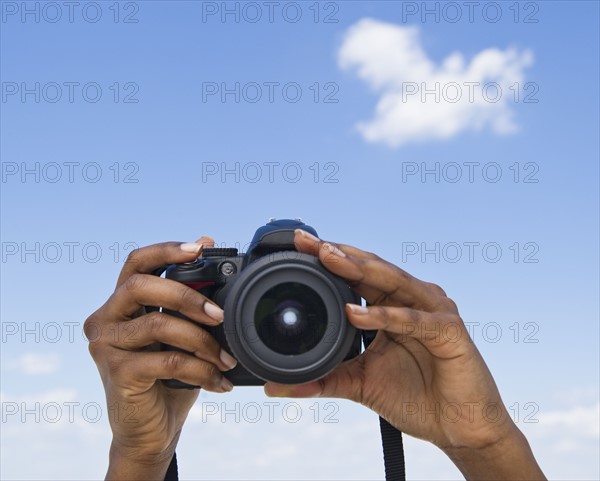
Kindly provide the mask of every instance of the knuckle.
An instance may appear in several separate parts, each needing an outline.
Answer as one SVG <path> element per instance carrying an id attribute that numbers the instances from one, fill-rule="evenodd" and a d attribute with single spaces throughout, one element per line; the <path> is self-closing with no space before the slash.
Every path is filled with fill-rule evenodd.
<path id="1" fill-rule="evenodd" d="M 140 274 L 134 274 L 128 278 L 123 285 L 124 289 L 129 292 L 138 292 L 144 289 L 148 281 L 147 276 Z"/>
<path id="2" fill-rule="evenodd" d="M 423 319 L 419 311 L 415 309 L 409 309 L 407 312 L 411 323 L 418 325 L 422 324 Z"/>
<path id="3" fill-rule="evenodd" d="M 143 327 L 148 333 L 156 335 L 164 330 L 169 329 L 170 322 L 169 318 L 165 315 L 159 312 L 153 312 L 146 315 L 144 320 Z"/>
<path id="4" fill-rule="evenodd" d="M 86 337 L 90 342 L 97 340 L 98 336 L 99 321 L 98 316 L 96 311 L 85 320 L 83 326 L 83 330 Z"/>
<path id="5" fill-rule="evenodd" d="M 186 286 L 181 285 L 179 293 L 179 308 L 183 308 L 188 306 L 196 302 L 197 304 L 197 299 L 198 293 L 192 289 Z"/>
<path id="6" fill-rule="evenodd" d="M 135 265 L 135 264 L 140 262 L 140 260 L 143 256 L 143 248 L 136 248 L 129 253 L 126 259 L 125 264 L 130 265 Z"/>
<path id="7" fill-rule="evenodd" d="M 451 314 L 447 320 L 447 324 L 463 327 L 464 327 L 464 323 L 462 319 L 459 315 L 455 314 Z"/>
<path id="8" fill-rule="evenodd" d="M 370 273 L 372 269 L 376 268 L 375 263 L 371 260 L 354 257 L 350 260 L 356 267 L 358 272 L 356 276 L 355 274 L 357 284 L 362 284 Z"/>
<path id="9" fill-rule="evenodd" d="M 444 304 L 445 310 L 446 310 L 457 315 L 458 315 L 458 307 L 456 303 L 451 299 L 446 297 L 444 300 Z"/>
<path id="10" fill-rule="evenodd" d="M 380 319 L 384 324 L 385 326 L 389 326 L 390 320 L 390 313 L 388 309 L 386 307 L 382 306 L 377 306 L 377 314 Z"/>
<path id="11" fill-rule="evenodd" d="M 433 300 L 431 304 L 430 312 L 439 312 L 458 313 L 458 308 L 455 302 L 451 299 L 447 297 L 440 297 Z"/>
<path id="12" fill-rule="evenodd" d="M 380 256 L 373 252 L 369 251 L 364 251 L 367 256 L 372 260 L 377 261 L 381 261 L 383 260 Z"/>
<path id="13" fill-rule="evenodd" d="M 217 368 L 215 365 L 204 361 L 203 366 L 201 373 L 203 380 L 203 384 L 218 385 L 222 376 L 221 372 Z"/>
<path id="14" fill-rule="evenodd" d="M 163 367 L 166 373 L 174 376 L 185 364 L 187 360 L 186 359 L 183 354 L 175 351 L 176 352 L 170 352 L 165 356 L 163 358 Z"/>
<path id="15" fill-rule="evenodd" d="M 448 314 L 441 317 L 439 321 L 441 327 L 442 337 L 445 341 L 449 341 L 454 342 L 463 338 L 463 332 L 468 337 L 464 324 L 462 320 L 459 315 L 453 314 Z"/>
<path id="16" fill-rule="evenodd" d="M 154 246 L 157 252 L 155 256 L 159 259 L 164 259 L 168 258 L 173 249 L 179 246 L 179 244 L 175 242 L 166 242 L 158 244 Z"/>
<path id="17" fill-rule="evenodd" d="M 406 290 L 413 290 L 417 282 L 416 278 L 415 278 L 410 274 L 406 271 L 397 267 L 392 267 L 398 277 L 396 285 L 406 285 Z"/>
<path id="18" fill-rule="evenodd" d="M 434 283 L 429 282 L 425 284 L 428 286 L 428 287 L 434 294 L 446 297 L 446 293 L 442 287 Z"/>
<path id="19" fill-rule="evenodd" d="M 195 334 L 194 335 L 194 339 L 198 345 L 202 346 L 204 350 L 213 348 L 214 346 L 212 344 L 213 339 L 208 332 L 201 328 L 194 329 Z"/>

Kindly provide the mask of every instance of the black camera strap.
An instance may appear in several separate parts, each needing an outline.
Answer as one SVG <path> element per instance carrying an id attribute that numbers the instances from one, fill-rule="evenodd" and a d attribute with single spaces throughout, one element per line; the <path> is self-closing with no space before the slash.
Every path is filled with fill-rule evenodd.
<path id="1" fill-rule="evenodd" d="M 383 449 L 385 472 L 386 481 L 405 481 L 406 477 L 405 472 L 405 461 L 404 457 L 402 433 L 380 416 L 380 427 Z"/>
<path id="2" fill-rule="evenodd" d="M 385 474 L 386 481 L 405 481 L 406 477 L 405 470 L 405 460 L 404 455 L 402 433 L 383 418 L 379 417 L 384 460 Z M 366 350 L 377 334 L 377 330 L 362 330 L 362 339 L 365 350 Z"/>
<path id="3" fill-rule="evenodd" d="M 178 469 L 177 462 L 176 453 L 174 453 L 172 459 L 165 475 L 164 481 L 177 481 L 179 480 L 178 475 Z"/>

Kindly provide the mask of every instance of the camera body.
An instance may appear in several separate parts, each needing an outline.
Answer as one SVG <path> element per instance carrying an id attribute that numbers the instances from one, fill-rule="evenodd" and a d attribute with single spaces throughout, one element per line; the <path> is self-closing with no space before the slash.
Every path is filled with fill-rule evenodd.
<path id="1" fill-rule="evenodd" d="M 188 285 L 224 309 L 224 322 L 216 327 L 203 326 L 221 346 L 239 361 L 237 367 L 223 374 L 235 385 L 257 386 L 269 381 L 288 384 L 298 384 L 321 378 L 343 361 L 357 356 L 361 351 L 361 333 L 366 340 L 369 331 L 356 330 L 348 321 L 345 314 L 345 303 L 360 303 L 360 297 L 339 277 L 326 270 L 317 257 L 296 251 L 293 240 L 295 229 L 302 229 L 317 237 L 315 229 L 297 220 L 284 219 L 271 221 L 257 230 L 246 253 L 239 254 L 236 248 L 220 248 L 204 249 L 203 256 L 190 263 L 167 265 L 165 277 Z M 177 380 L 163 380 L 170 388 L 198 388 Z M 163 309 L 165 313 L 186 319 L 182 314 Z M 164 344 L 161 349 L 172 350 L 178 349 Z"/>

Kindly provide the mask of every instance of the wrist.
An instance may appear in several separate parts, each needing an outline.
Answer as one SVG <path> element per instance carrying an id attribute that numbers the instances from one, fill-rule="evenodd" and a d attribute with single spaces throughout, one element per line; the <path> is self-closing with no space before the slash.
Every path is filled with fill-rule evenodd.
<path id="1" fill-rule="evenodd" d="M 113 441 L 111 445 L 109 457 L 109 465 L 105 480 L 108 481 L 163 481 L 167 470 L 172 459 L 178 438 L 166 449 L 159 452 L 147 452 L 142 449 L 134 448 L 126 448 Z"/>
<path id="2" fill-rule="evenodd" d="M 491 439 L 485 444 L 477 447 L 461 446 L 444 448 L 443 450 L 463 474 L 467 480 L 545 480 L 546 478 L 537 463 L 527 440 L 515 424 L 511 420 L 511 425 L 506 427 L 506 431 Z"/>

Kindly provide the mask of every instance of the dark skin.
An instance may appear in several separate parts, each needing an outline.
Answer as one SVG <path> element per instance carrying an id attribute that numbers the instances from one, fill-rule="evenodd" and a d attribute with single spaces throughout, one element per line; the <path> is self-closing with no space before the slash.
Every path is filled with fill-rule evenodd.
<path id="1" fill-rule="evenodd" d="M 321 241 L 302 231 L 295 231 L 296 250 L 317 256 L 328 270 L 342 277 L 371 305 L 367 308 L 353 305 L 345 306 L 349 321 L 358 328 L 379 330 L 373 343 L 358 357 L 344 363 L 320 380 L 302 385 L 265 384 L 265 393 L 270 396 L 293 397 L 333 397 L 349 399 L 367 406 L 405 433 L 432 442 L 446 453 L 467 479 L 545 479 L 525 438 L 509 416 L 490 372 L 468 333 L 454 303 L 439 286 L 419 280 L 375 255 L 350 246 Z M 222 310 L 197 292 L 176 282 L 151 276 L 152 270 L 164 264 L 188 262 L 200 255 L 203 247 L 214 245 L 211 238 L 203 238 L 192 244 L 165 243 L 140 249 L 124 265 L 114 295 L 86 321 L 86 333 L 91 339 L 90 350 L 102 377 L 109 406 L 135 406 L 132 423 L 111 417 L 113 436 L 107 480 L 162 480 L 174 451 L 187 415 L 198 395 L 198 391 L 171 390 L 156 380 L 164 378 L 176 378 L 214 392 L 226 392 L 232 387 L 221 373 L 233 367 L 235 360 L 223 353 L 216 341 L 200 326 L 217 324 L 223 320 Z M 160 305 L 183 313 L 198 324 L 160 314 L 143 312 L 143 305 Z M 154 348 L 160 341 L 194 353 L 158 352 Z M 97 336 L 98 329 L 122 335 Z"/>

